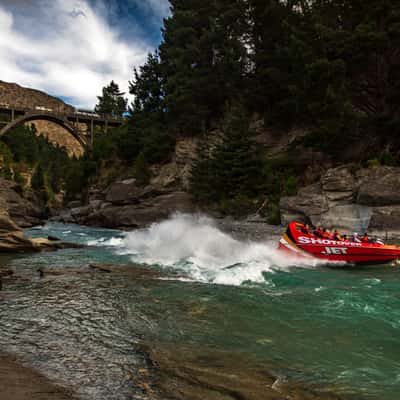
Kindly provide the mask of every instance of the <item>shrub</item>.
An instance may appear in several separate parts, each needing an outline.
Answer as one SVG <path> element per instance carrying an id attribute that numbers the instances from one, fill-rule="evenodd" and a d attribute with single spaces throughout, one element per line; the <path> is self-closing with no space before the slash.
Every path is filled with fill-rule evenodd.
<path id="1" fill-rule="evenodd" d="M 136 179 L 136 183 L 141 186 L 144 186 L 148 184 L 150 180 L 151 176 L 151 172 L 149 168 L 145 157 L 143 152 L 141 152 L 136 159 L 134 165 L 134 175 Z"/>
<path id="2" fill-rule="evenodd" d="M 380 157 L 380 161 L 381 165 L 388 166 L 396 166 L 398 165 L 397 161 L 391 152 L 387 150 L 386 150 L 384 151 L 383 151 Z"/>
<path id="3" fill-rule="evenodd" d="M 367 164 L 366 162 L 368 168 L 376 167 L 381 165 L 380 160 L 378 158 L 375 158 L 367 160 Z"/>
<path id="4" fill-rule="evenodd" d="M 298 186 L 296 177 L 292 175 L 289 176 L 285 178 L 284 184 L 283 191 L 285 195 L 290 196 L 294 196 L 297 194 Z"/>
<path id="5" fill-rule="evenodd" d="M 281 221 L 279 204 L 276 202 L 270 202 L 268 205 L 266 212 L 266 217 L 267 223 L 271 224 L 272 225 L 280 225 Z"/>

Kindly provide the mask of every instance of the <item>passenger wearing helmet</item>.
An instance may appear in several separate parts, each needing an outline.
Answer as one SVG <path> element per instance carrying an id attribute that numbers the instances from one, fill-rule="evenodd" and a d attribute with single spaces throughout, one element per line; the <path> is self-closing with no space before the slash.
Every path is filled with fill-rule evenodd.
<path id="1" fill-rule="evenodd" d="M 366 243 L 370 242 L 369 241 L 369 238 L 367 233 L 366 231 L 361 239 L 361 242 Z"/>

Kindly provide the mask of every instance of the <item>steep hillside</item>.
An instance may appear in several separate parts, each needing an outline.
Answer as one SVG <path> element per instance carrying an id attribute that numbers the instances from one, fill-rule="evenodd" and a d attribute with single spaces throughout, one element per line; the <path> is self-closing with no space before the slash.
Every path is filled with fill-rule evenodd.
<path id="1" fill-rule="evenodd" d="M 12 105 L 22 108 L 27 108 L 44 107 L 62 112 L 72 112 L 74 108 L 57 98 L 35 89 L 26 88 L 14 83 L 5 82 L 0 80 L 0 103 Z"/>
<path id="2" fill-rule="evenodd" d="M 36 89 L 26 88 L 15 83 L 11 83 L 0 81 L 0 105 L 5 105 L 23 108 L 28 108 L 33 109 L 37 107 L 42 107 L 63 113 L 73 112 L 74 108 L 61 100 Z M 83 153 L 83 149 L 77 140 L 72 137 L 68 132 L 58 125 L 54 123 L 45 120 L 41 121 L 34 121 L 38 134 L 43 135 L 48 138 L 51 142 L 66 148 L 69 154 L 79 156 Z"/>

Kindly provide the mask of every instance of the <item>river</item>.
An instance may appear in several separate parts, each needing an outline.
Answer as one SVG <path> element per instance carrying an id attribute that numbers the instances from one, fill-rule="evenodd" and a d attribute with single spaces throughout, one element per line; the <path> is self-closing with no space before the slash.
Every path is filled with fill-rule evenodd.
<path id="1" fill-rule="evenodd" d="M 346 399 L 397 400 L 400 389 L 400 269 L 390 266 L 368 267 L 330 267 L 317 263 L 294 265 L 276 250 L 276 238 L 265 238 L 264 242 L 239 241 L 219 230 L 211 219 L 199 216 L 178 215 L 144 230 L 126 232 L 52 223 L 26 232 L 32 236 L 54 235 L 68 241 L 86 244 L 87 248 L 17 256 L 3 261 L 18 277 L 6 282 L 0 296 L 0 351 L 15 354 L 25 363 L 61 385 L 72 388 L 81 399 L 151 399 L 146 382 L 152 380 L 146 348 L 161 358 L 160 365 L 167 365 L 169 371 L 196 364 L 239 376 L 246 371 L 246 382 L 256 386 L 256 371 L 266 370 L 274 379 L 276 391 L 281 386 L 309 388 L 321 395 L 332 393 Z M 137 266 L 156 273 L 139 279 L 117 274 L 65 274 L 41 278 L 36 271 L 41 267 L 63 270 L 86 266 L 90 263 L 107 263 Z M 174 371 L 174 380 L 183 376 Z"/>

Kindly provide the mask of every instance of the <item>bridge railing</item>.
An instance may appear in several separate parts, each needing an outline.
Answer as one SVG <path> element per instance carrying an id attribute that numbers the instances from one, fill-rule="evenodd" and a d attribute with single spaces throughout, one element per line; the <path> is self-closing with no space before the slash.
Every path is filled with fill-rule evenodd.
<path id="1" fill-rule="evenodd" d="M 75 109 L 74 111 L 70 112 L 61 107 L 57 109 L 47 107 L 43 106 L 37 106 L 33 108 L 22 107 L 14 106 L 8 103 L 0 102 L 0 110 L 8 110 L 13 111 L 13 115 L 17 113 L 18 114 L 30 114 L 41 113 L 60 117 L 64 119 L 68 119 L 79 120 L 79 119 L 90 120 L 106 121 L 112 123 L 122 123 L 126 119 L 122 117 L 118 118 L 100 114 L 87 110 L 83 110 Z"/>

